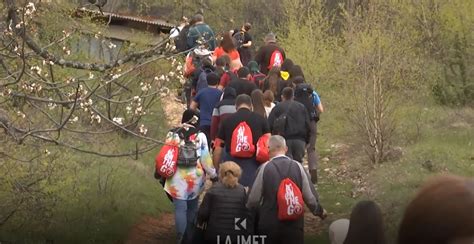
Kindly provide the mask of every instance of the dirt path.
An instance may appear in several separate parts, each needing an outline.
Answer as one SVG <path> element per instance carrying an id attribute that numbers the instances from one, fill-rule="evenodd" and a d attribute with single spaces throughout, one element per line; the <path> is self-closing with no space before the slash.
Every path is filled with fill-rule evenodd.
<path id="1" fill-rule="evenodd" d="M 163 244 L 176 242 L 174 232 L 174 213 L 164 213 L 157 219 L 153 217 L 147 216 L 142 217 L 141 221 L 132 227 L 130 231 L 127 239 L 126 244 L 150 244 L 163 243 Z"/>

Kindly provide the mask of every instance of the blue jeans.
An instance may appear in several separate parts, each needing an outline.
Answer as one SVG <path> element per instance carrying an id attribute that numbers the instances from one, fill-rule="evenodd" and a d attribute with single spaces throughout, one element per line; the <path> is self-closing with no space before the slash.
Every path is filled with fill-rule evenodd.
<path id="1" fill-rule="evenodd" d="M 175 222 L 177 233 L 178 240 L 180 240 L 183 236 L 185 232 L 188 223 L 189 224 L 193 224 L 196 218 L 197 213 L 198 209 L 198 198 L 196 198 L 192 200 L 187 200 L 173 199 L 173 203 L 175 207 Z"/>

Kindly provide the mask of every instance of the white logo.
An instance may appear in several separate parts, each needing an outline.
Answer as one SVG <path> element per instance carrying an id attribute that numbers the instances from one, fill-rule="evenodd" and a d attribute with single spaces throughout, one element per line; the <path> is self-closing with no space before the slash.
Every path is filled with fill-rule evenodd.
<path id="1" fill-rule="evenodd" d="M 287 212 L 288 215 L 292 215 L 301 213 L 302 209 L 302 204 L 301 206 L 300 200 L 296 195 L 295 197 L 294 190 L 292 184 L 285 184 L 285 197 L 287 205 L 288 205 Z"/>
<path id="2" fill-rule="evenodd" d="M 165 156 L 163 161 L 163 165 L 161 166 L 160 171 L 168 174 L 172 174 L 173 169 L 171 168 L 174 166 L 174 162 L 173 159 L 175 150 L 176 149 L 173 148 L 169 149 Z"/>
<path id="3" fill-rule="evenodd" d="M 281 66 L 283 62 L 283 58 L 281 54 L 282 53 L 276 53 L 274 57 L 273 64 L 273 66 L 277 66 L 279 67 Z"/>
<path id="4" fill-rule="evenodd" d="M 246 218 L 234 218 L 234 229 L 238 231 L 242 230 L 246 230 L 247 226 L 246 228 Z"/>
<path id="5" fill-rule="evenodd" d="M 236 150 L 235 150 L 236 152 L 245 151 L 249 151 L 250 149 L 250 145 L 248 141 L 248 137 L 244 135 L 245 131 L 245 127 L 244 126 L 240 126 L 238 130 L 237 141 Z"/>

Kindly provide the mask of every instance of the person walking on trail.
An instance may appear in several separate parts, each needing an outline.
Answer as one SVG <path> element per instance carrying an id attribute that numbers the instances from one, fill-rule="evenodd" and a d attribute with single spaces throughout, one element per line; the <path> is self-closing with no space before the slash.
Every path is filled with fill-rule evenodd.
<path id="1" fill-rule="evenodd" d="M 214 109 L 212 114 L 211 127 L 211 141 L 214 141 L 217 135 L 218 130 L 223 122 L 232 114 L 236 112 L 235 103 L 236 96 L 236 91 L 232 87 L 228 87 L 224 89 L 222 100 L 218 102 Z"/>
<path id="2" fill-rule="evenodd" d="M 247 191 L 238 181 L 242 173 L 241 167 L 234 162 L 229 161 L 222 164 L 219 169 L 219 182 L 214 183 L 205 195 L 198 213 L 197 222 L 199 225 L 208 224 L 204 234 L 204 239 L 209 243 L 218 243 L 218 238 L 224 241 L 228 236 L 233 243 L 237 243 L 238 236 L 242 236 L 246 237 L 252 234 L 253 230 L 251 214 L 245 205 L 247 201 Z M 246 219 L 246 228 L 238 229 L 235 228 L 235 219 Z"/>
<path id="3" fill-rule="evenodd" d="M 305 82 L 304 78 L 300 76 L 291 78 L 294 86 L 295 86 L 295 100 L 303 104 L 306 108 L 310 117 L 310 135 L 309 144 L 307 148 L 308 162 L 308 166 L 311 177 L 312 182 L 316 184 L 318 179 L 317 169 L 318 167 L 318 154 L 316 149 L 317 129 L 317 124 L 319 120 L 321 112 L 325 112 L 319 96 L 317 92 L 312 88 L 311 84 Z"/>
<path id="4" fill-rule="evenodd" d="M 287 82 L 290 78 L 290 70 L 293 68 L 294 64 L 292 60 L 288 58 L 287 59 L 286 58 L 281 66 L 280 71 L 280 76 L 283 81 Z"/>
<path id="5" fill-rule="evenodd" d="M 267 116 L 265 108 L 264 100 L 262 91 L 258 89 L 255 89 L 251 94 L 252 101 L 253 107 L 253 111 L 258 114 L 267 119 Z"/>
<path id="6" fill-rule="evenodd" d="M 228 32 L 223 35 L 223 39 L 221 41 L 219 45 L 214 51 L 213 56 L 213 60 L 214 62 L 219 58 L 224 55 L 228 55 L 229 56 L 231 60 L 229 64 L 230 70 L 234 70 L 238 69 L 243 66 L 240 59 L 240 55 L 235 46 L 232 38 L 230 33 Z"/>
<path id="7" fill-rule="evenodd" d="M 206 135 L 197 129 L 198 123 L 198 114 L 194 111 L 189 109 L 183 112 L 181 121 L 182 125 L 178 128 L 180 133 L 182 133 L 183 138 L 189 139 L 195 137 L 192 141 L 196 149 L 197 163 L 193 166 L 182 166 L 178 163 L 176 171 L 170 178 L 166 178 L 164 185 L 164 191 L 171 196 L 173 204 L 175 208 L 175 219 L 178 243 L 183 238 L 187 225 L 194 223 L 198 209 L 198 198 L 204 189 L 204 185 L 207 177 L 213 178 L 217 177 L 216 171 L 212 164 L 211 156 L 209 151 Z"/>
<path id="8" fill-rule="evenodd" d="M 216 59 L 215 66 L 215 73 L 218 74 L 220 80 L 224 74 L 229 70 L 229 67 L 230 59 L 228 55 L 224 55 Z"/>
<path id="9" fill-rule="evenodd" d="M 234 88 L 236 91 L 237 95 L 246 94 L 250 96 L 252 92 L 259 88 L 249 79 L 251 78 L 249 69 L 247 67 L 243 67 L 239 69 L 237 73 L 238 79 L 235 79 L 230 82 L 228 86 Z"/>
<path id="10" fill-rule="evenodd" d="M 274 100 L 275 100 L 273 92 L 270 90 L 268 90 L 263 93 L 263 97 L 264 101 L 265 109 L 267 117 L 268 118 L 272 110 L 275 106 Z"/>
<path id="11" fill-rule="evenodd" d="M 211 59 L 205 58 L 207 59 L 202 60 L 201 67 L 194 72 L 196 72 L 193 76 L 193 81 L 192 85 L 193 89 L 193 95 L 195 95 L 201 90 L 208 87 L 207 79 L 207 75 L 211 73 L 215 72 L 215 68 L 212 63 Z"/>
<path id="12" fill-rule="evenodd" d="M 269 145 L 270 161 L 262 165 L 258 170 L 256 178 L 250 191 L 248 201 L 246 206 L 250 209 L 258 209 L 259 216 L 256 229 L 258 235 L 266 235 L 266 243 L 278 244 L 279 243 L 289 243 L 304 244 L 304 204 L 306 204 L 312 214 L 323 219 L 326 217 L 325 211 L 319 202 L 319 198 L 314 186 L 310 183 L 309 178 L 302 165 L 286 156 L 287 147 L 284 138 L 278 135 L 270 136 Z"/>
<path id="13" fill-rule="evenodd" d="M 204 17 L 200 14 L 196 14 L 191 21 L 194 25 L 190 27 L 187 36 L 187 45 L 188 49 L 194 48 L 194 47 L 203 45 L 212 52 L 216 47 L 216 41 L 214 32 L 208 25 L 204 23 Z"/>
<path id="14" fill-rule="evenodd" d="M 219 129 L 217 137 L 215 141 L 215 147 L 213 157 L 213 161 L 216 168 L 219 168 L 219 163 L 222 161 L 234 161 L 242 168 L 243 172 L 242 176 L 238 182 L 245 186 L 251 186 L 254 180 L 256 170 L 260 164 L 256 161 L 255 152 L 256 151 L 255 146 L 261 136 L 270 132 L 270 131 L 267 121 L 261 116 L 253 112 L 252 111 L 252 104 L 251 97 L 245 94 L 237 96 L 235 104 L 237 112 L 229 116 Z"/>
<path id="15" fill-rule="evenodd" d="M 248 62 L 250 62 L 251 58 L 251 49 L 250 49 L 252 45 L 252 37 L 249 33 L 249 32 L 251 28 L 251 24 L 250 23 L 246 23 L 240 28 L 242 29 L 234 31 L 232 36 L 236 45 L 238 52 L 239 52 L 241 61 L 244 66 L 247 66 Z"/>
<path id="16" fill-rule="evenodd" d="M 258 88 L 262 90 L 264 81 L 266 77 L 266 75 L 260 72 L 258 63 L 254 61 L 250 61 L 247 65 L 247 66 L 250 71 L 251 77 L 251 81 L 253 81 Z"/>
<path id="17" fill-rule="evenodd" d="M 286 139 L 286 143 L 288 147 L 287 155 L 291 158 L 301 163 L 303 162 L 303 158 L 305 154 L 306 146 L 308 144 L 310 136 L 310 119 L 307 111 L 304 105 L 294 100 L 294 90 L 289 87 L 283 89 L 282 94 L 282 102 L 278 103 L 272 110 L 268 119 L 269 124 L 272 134 L 282 135 Z"/>
<path id="18" fill-rule="evenodd" d="M 285 52 L 282 48 L 278 46 L 275 34 L 270 33 L 265 36 L 264 41 L 265 45 L 259 48 L 255 57 L 255 61 L 260 65 L 260 71 L 265 74 L 268 74 L 268 72 L 273 66 L 281 67 L 286 57 Z"/>
<path id="19" fill-rule="evenodd" d="M 218 78 L 217 74 L 213 73 L 209 73 L 207 76 L 208 87 L 200 90 L 194 98 L 190 105 L 190 109 L 197 110 L 199 107 L 200 113 L 200 123 L 199 128 L 206 136 L 208 141 L 208 145 L 210 145 L 210 138 L 211 122 L 213 110 L 216 105 L 220 100 L 222 95 L 222 91 L 217 88 L 219 78 Z"/>
<path id="20" fill-rule="evenodd" d="M 375 202 L 365 200 L 357 203 L 354 207 L 351 214 L 350 219 L 339 219 L 331 223 L 329 227 L 329 237 L 332 244 L 355 244 L 360 243 L 383 244 L 387 243 L 384 232 L 384 223 L 382 213 L 380 207 Z"/>

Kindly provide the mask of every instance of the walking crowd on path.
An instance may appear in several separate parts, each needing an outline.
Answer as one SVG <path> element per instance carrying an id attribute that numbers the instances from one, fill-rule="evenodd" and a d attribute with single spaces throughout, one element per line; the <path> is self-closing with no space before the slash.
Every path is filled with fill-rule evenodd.
<path id="1" fill-rule="evenodd" d="M 253 39 L 250 33 L 252 26 L 247 22 L 240 27 L 222 34 L 222 39 L 218 42 L 214 31 L 205 23 L 203 15 L 197 14 L 190 21 L 175 29 L 172 33 L 178 51 L 186 53 L 186 62 L 183 73 L 188 80 L 183 92 L 188 109 L 182 115 L 181 125 L 169 131 L 166 137 L 165 144 L 155 158 L 156 166 L 155 176 L 160 182 L 175 208 L 175 218 L 178 243 L 304 243 L 304 209 L 324 220 L 327 215 L 320 202 L 316 186 L 318 180 L 317 125 L 324 108 L 318 93 L 307 79 L 301 67 L 288 58 L 283 47 L 279 46 L 276 34 L 268 33 L 264 39 L 264 45 L 252 56 Z M 449 218 L 453 223 L 432 223 L 415 217 L 430 197 L 420 194 L 407 209 L 399 234 L 399 243 L 469 243 L 451 241 L 464 240 L 474 236 L 474 215 L 462 217 L 472 225 L 456 225 L 455 218 Z M 362 201 L 355 206 L 350 219 L 338 219 L 329 226 L 330 242 L 336 244 L 361 243 L 386 243 L 381 212 L 377 204 L 371 201 Z M 464 196 L 464 205 L 446 204 L 454 209 L 474 206 L 474 183 L 465 179 L 449 178 L 453 182 L 457 182 L 457 191 Z M 436 233 L 439 239 L 430 238 L 429 227 L 434 225 L 441 234 L 447 225 L 453 225 L 445 235 Z M 206 178 L 214 182 L 205 195 L 200 206 L 198 200 L 204 189 Z M 302 166 L 308 163 L 308 171 Z M 436 191 L 428 187 L 424 191 Z"/>

